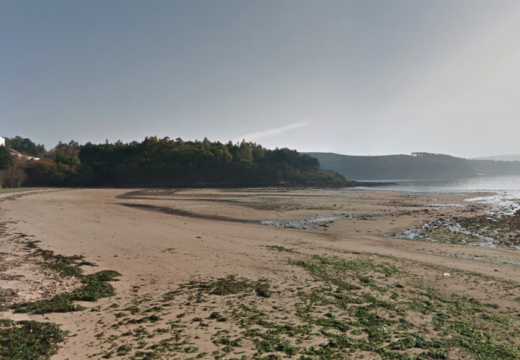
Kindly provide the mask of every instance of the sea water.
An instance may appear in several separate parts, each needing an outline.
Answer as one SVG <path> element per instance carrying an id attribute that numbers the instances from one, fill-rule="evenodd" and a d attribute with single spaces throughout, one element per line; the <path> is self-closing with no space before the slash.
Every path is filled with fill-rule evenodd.
<path id="1" fill-rule="evenodd" d="M 390 182 L 396 185 L 386 185 L 366 187 L 347 188 L 346 191 L 365 190 L 386 190 L 407 192 L 419 196 L 431 194 L 451 194 L 486 193 L 493 193 L 493 195 L 466 200 L 469 202 L 473 201 L 490 205 L 489 209 L 489 213 L 495 215 L 511 215 L 515 212 L 520 209 L 519 203 L 514 199 L 520 199 L 520 175 L 518 176 L 502 176 L 486 177 L 482 176 L 470 178 L 451 180 L 399 180 L 363 181 L 376 184 L 380 182 Z M 303 229 L 310 229 L 323 222 L 332 221 L 347 218 L 381 215 L 388 215 L 391 213 L 383 213 L 379 214 L 333 214 L 311 217 L 306 219 L 281 221 L 271 220 L 261 222 L 263 225 Z M 425 204 L 425 206 L 441 208 L 444 207 L 461 207 L 465 205 L 457 204 L 447 204 L 441 205 Z"/>
<path id="2" fill-rule="evenodd" d="M 434 193 L 441 194 L 463 194 L 479 192 L 490 192 L 495 193 L 512 198 L 516 198 L 520 199 L 520 175 L 512 176 L 480 176 L 468 178 L 444 180 L 431 179 L 425 180 L 399 180 L 390 179 L 382 181 L 368 181 L 376 184 L 380 182 L 387 182 L 395 183 L 395 185 L 386 185 L 371 187 L 359 187 L 353 189 L 374 190 L 386 190 L 401 191 L 418 194 L 430 194 Z"/>

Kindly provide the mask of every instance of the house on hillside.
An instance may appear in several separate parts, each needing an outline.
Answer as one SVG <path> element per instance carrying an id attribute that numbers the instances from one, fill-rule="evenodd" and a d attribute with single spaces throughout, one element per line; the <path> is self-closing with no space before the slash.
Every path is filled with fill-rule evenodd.
<path id="1" fill-rule="evenodd" d="M 39 158 L 35 157 L 33 157 L 21 154 L 21 153 L 13 149 L 9 149 L 9 151 L 14 159 L 23 159 L 31 161 L 36 161 L 40 160 Z"/>
<path id="2" fill-rule="evenodd" d="M 9 149 L 9 151 L 12 157 L 16 159 L 23 159 L 32 161 L 32 160 L 36 161 L 40 160 L 39 158 L 35 157 L 33 157 L 21 154 L 21 153 L 13 149 Z M 5 146 L 5 138 L 4 138 L 0 136 L 0 146 Z"/>

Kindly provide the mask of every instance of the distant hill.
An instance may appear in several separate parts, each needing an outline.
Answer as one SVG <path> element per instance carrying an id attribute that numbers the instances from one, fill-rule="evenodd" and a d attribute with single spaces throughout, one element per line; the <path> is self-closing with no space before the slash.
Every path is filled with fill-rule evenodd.
<path id="1" fill-rule="evenodd" d="M 474 168 L 477 174 L 490 175 L 520 175 L 520 161 L 507 161 L 485 160 L 468 160 Z"/>
<path id="2" fill-rule="evenodd" d="M 504 155 L 494 156 L 484 157 L 474 158 L 470 160 L 483 160 L 502 161 L 520 161 L 520 155 L 512 154 L 510 155 Z"/>
<path id="3" fill-rule="evenodd" d="M 497 176 L 502 175 L 520 175 L 520 161 L 503 161 L 480 159 L 465 159 L 442 154 L 414 153 L 414 155 L 356 156 L 343 155 L 332 153 L 306 153 L 319 160 L 322 169 L 335 171 L 352 180 L 386 180 L 409 179 L 452 179 L 484 175 Z"/>
<path id="4" fill-rule="evenodd" d="M 318 159 L 323 169 L 335 171 L 353 180 L 377 180 L 400 179 L 446 179 L 476 176 L 478 172 L 469 160 L 441 154 L 419 153 L 414 153 L 414 156 L 410 155 L 363 156 L 356 156 L 342 155 L 331 153 L 306 153 L 309 155 Z"/>

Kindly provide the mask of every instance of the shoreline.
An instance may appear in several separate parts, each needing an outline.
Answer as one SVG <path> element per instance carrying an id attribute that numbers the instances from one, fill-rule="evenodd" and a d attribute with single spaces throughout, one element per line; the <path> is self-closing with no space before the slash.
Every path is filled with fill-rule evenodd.
<path id="1" fill-rule="evenodd" d="M 322 267 L 315 256 L 335 261 L 372 264 L 363 274 L 375 280 L 380 288 L 388 288 L 376 270 L 388 263 L 398 268 L 401 274 L 415 274 L 446 297 L 463 292 L 481 302 L 497 304 L 497 313 L 520 306 L 508 292 L 520 298 L 520 290 L 506 290 L 490 284 L 514 281 L 520 274 L 520 269 L 507 263 L 520 261 L 520 251 L 480 248 L 461 245 L 384 238 L 385 233 L 413 228 L 439 218 L 469 218 L 486 213 L 487 205 L 467 202 L 463 196 L 430 194 L 422 197 L 411 197 L 401 192 L 383 190 L 377 191 L 246 189 L 186 189 L 182 190 L 136 189 L 66 189 L 62 191 L 44 191 L 0 202 L 0 219 L 6 228 L 0 241 L 7 241 L 17 234 L 26 234 L 42 248 L 64 256 L 80 255 L 99 266 L 94 268 L 84 267 L 86 274 L 112 269 L 123 275 L 113 284 L 115 295 L 92 303 L 78 302 L 86 311 L 40 315 L 2 312 L 0 318 L 55 323 L 70 334 L 51 360 L 101 358 L 110 353 L 112 358 L 127 358 L 141 352 L 184 359 L 199 355 L 203 358 L 214 358 L 213 351 L 227 357 L 224 345 L 216 343 L 218 326 L 243 339 L 240 348 L 230 347 L 254 359 L 257 338 L 237 326 L 235 317 L 228 314 L 226 321 L 211 320 L 212 313 L 240 314 L 239 308 L 229 307 L 229 302 L 257 308 L 274 324 L 283 325 L 274 306 L 286 311 L 287 321 L 295 326 L 303 321 L 295 311 L 296 287 L 303 297 L 311 284 L 323 290 L 328 280 L 310 272 L 302 263 Z M 321 222 L 317 227 L 305 231 L 246 222 L 271 219 L 284 221 L 318 216 L 325 217 L 333 213 L 353 214 L 353 217 Z M 244 280 L 240 294 L 215 295 L 201 287 L 196 293 L 183 286 L 192 282 L 195 286 L 212 286 L 224 278 L 227 284 Z M 422 289 L 414 277 L 400 275 L 402 288 L 389 287 L 404 300 L 413 301 L 406 289 Z M 189 217 L 137 209 L 128 205 L 170 207 L 203 217 Z M 303 337 L 299 345 L 283 335 L 302 355 L 309 351 L 310 344 Z M 141 326 L 155 336 L 146 339 L 122 334 L 136 331 Z M 33 273 L 25 269 L 19 283 L 30 284 L 39 272 L 36 267 Z M 174 339 L 167 348 L 159 344 L 177 332 L 182 340 L 178 344 Z M 327 338 L 312 335 L 312 344 L 326 344 Z M 370 286 L 356 279 L 353 284 L 371 293 Z M 239 222 L 215 221 L 214 215 L 241 220 Z M 261 355 L 288 355 L 274 349 Z M 140 350 L 136 344 L 144 340 L 149 344 Z M 13 281 L 1 280 L 0 289 L 6 286 Z M 340 318 L 342 310 L 334 308 L 334 316 Z M 311 313 L 321 322 L 324 314 Z M 23 260 L 9 263 L 15 265 L 25 266 Z M 174 323 L 178 327 L 160 332 Z M 451 273 L 450 279 L 443 278 L 442 273 Z M 483 262 L 490 258 L 503 263 Z M 14 267 L 1 274 L 19 271 Z M 451 204 L 467 205 L 462 207 L 446 207 Z M 462 354 L 460 349 L 453 349 L 454 354 Z M 414 324 L 414 316 L 406 319 Z"/>

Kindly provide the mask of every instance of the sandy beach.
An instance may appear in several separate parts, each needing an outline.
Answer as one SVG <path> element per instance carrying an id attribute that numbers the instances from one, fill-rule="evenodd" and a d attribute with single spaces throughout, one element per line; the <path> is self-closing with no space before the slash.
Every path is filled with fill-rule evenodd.
<path id="1" fill-rule="evenodd" d="M 415 196 L 389 191 L 292 190 L 271 189 L 123 190 L 104 189 L 41 191 L 2 196 L 0 206 L 2 263 L 0 285 L 4 305 L 49 298 L 78 287 L 78 281 L 41 268 L 41 259 L 31 257 L 23 241 L 36 239 L 39 248 L 66 256 L 79 255 L 98 266 L 81 266 L 85 273 L 112 269 L 122 275 L 113 283 L 116 295 L 93 302 L 80 302 L 85 311 L 45 314 L 19 313 L 6 309 L 0 315 L 2 319 L 54 322 L 70 333 L 52 358 L 57 360 L 117 358 L 154 359 L 223 358 L 282 358 L 305 353 L 308 358 L 325 358 L 309 349 L 324 349 L 331 337 L 319 331 L 319 319 L 339 319 L 344 315 L 357 316 L 333 302 L 314 301 L 316 308 L 309 308 L 313 328 L 307 332 L 279 333 L 274 347 L 259 345 L 268 338 L 245 332 L 255 329 L 261 333 L 288 323 L 294 328 L 309 325 L 298 310 L 314 290 L 342 288 L 335 280 L 327 278 L 334 268 L 337 274 L 359 274 L 352 282 L 355 295 L 380 297 L 380 301 L 417 301 L 422 288 L 445 297 L 463 296 L 488 305 L 485 310 L 517 321 L 520 311 L 519 267 L 496 262 L 520 260 L 520 251 L 516 250 L 399 239 L 383 236 L 419 227 L 440 218 L 467 218 L 482 214 L 486 205 L 464 202 L 469 196 L 439 195 Z M 418 311 L 406 316 L 410 334 L 422 331 L 433 339 L 437 334 L 436 326 L 426 324 L 434 320 L 432 313 Z M 339 217 L 334 220 L 311 223 L 307 229 L 262 225 L 262 221 L 292 221 L 321 217 Z M 389 358 L 386 352 L 358 346 L 347 358 Z M 501 339 L 498 345 L 518 349 L 519 340 L 506 330 L 495 330 L 490 331 Z M 372 335 L 354 331 L 352 322 L 348 330 L 329 325 L 322 328 L 333 333 L 350 333 L 352 339 L 371 339 Z M 445 359 L 476 358 L 471 349 L 453 345 Z M 341 270 L 334 261 L 344 264 L 372 264 L 364 276 L 369 278 L 365 284 L 359 270 Z M 398 353 L 416 356 L 423 351 L 415 347 L 398 349 Z M 376 308 L 371 309 L 392 327 L 391 316 Z M 389 332 L 389 338 L 379 342 L 379 347 L 396 341 L 398 332 Z M 216 290 L 229 285 L 235 290 L 222 293 Z M 244 323 L 261 315 L 264 322 Z M 227 285 L 215 284 L 218 279 L 228 279 Z M 330 266 L 328 271 L 318 271 L 318 266 Z M 468 312 L 468 323 L 479 325 L 472 320 Z"/>

